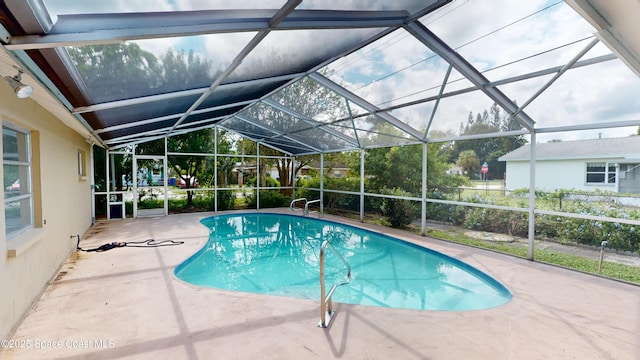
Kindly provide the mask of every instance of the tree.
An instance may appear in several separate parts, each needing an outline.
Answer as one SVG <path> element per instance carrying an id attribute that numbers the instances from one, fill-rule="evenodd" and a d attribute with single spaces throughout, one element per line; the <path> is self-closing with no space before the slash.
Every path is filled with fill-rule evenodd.
<path id="1" fill-rule="evenodd" d="M 451 175 L 446 173 L 448 166 L 446 159 L 441 153 L 442 143 L 428 143 L 427 148 L 427 185 L 422 183 L 423 153 L 423 144 L 368 149 L 365 156 L 366 192 L 399 196 L 422 196 L 422 190 L 425 185 L 429 197 L 442 198 L 442 194 L 449 192 L 458 187 L 467 184 L 467 179 L 459 175 Z M 374 208 L 378 208 L 391 224 L 397 228 L 413 221 L 419 212 L 419 208 L 416 202 L 402 199 L 385 198 L 381 199 L 371 198 L 371 204 Z M 359 156 L 349 156 L 352 173 L 358 174 L 360 166 Z"/>
<path id="2" fill-rule="evenodd" d="M 347 167 L 349 163 L 349 157 L 352 152 L 335 152 L 331 153 L 327 153 L 323 155 L 324 161 L 324 166 L 326 173 L 331 173 L 334 167 L 338 165 L 342 167 Z"/>
<path id="3" fill-rule="evenodd" d="M 197 155 L 198 153 L 205 154 L 214 152 L 214 129 L 210 128 L 168 138 L 168 148 L 175 152 L 182 153 L 186 155 L 173 155 L 169 157 L 169 164 L 183 181 L 187 190 L 187 206 L 193 205 L 193 192 L 189 190 L 194 187 L 201 171 L 206 168 L 207 160 L 205 156 Z"/>
<path id="4" fill-rule="evenodd" d="M 132 93 L 139 96 L 147 95 L 151 89 L 154 89 L 161 85 L 160 78 L 162 72 L 157 59 L 153 54 L 143 50 L 136 43 L 120 43 L 116 44 L 97 45 L 68 48 L 68 52 L 73 62 L 88 88 L 93 90 L 88 94 L 94 101 L 101 102 L 119 100 L 130 97 Z"/>
<path id="5" fill-rule="evenodd" d="M 457 161 L 463 151 L 473 150 L 480 162 L 487 162 L 491 170 L 488 175 L 488 178 L 497 178 L 502 179 L 506 169 L 506 164 L 498 160 L 501 156 L 526 144 L 526 140 L 522 134 L 515 136 L 510 136 L 470 140 L 456 141 L 452 150 L 449 154 L 449 162 Z M 472 135 L 505 132 L 519 130 L 523 127 L 516 118 L 505 113 L 495 102 L 490 109 L 477 114 L 474 119 L 473 113 L 469 113 L 466 126 L 461 124 L 461 130 L 460 135 Z"/>
<path id="6" fill-rule="evenodd" d="M 144 96 L 153 93 L 160 93 L 210 85 L 213 81 L 210 62 L 202 59 L 191 51 L 188 55 L 168 49 L 158 60 L 153 54 L 143 50 L 136 43 L 119 43 L 117 44 L 97 45 L 69 48 L 69 55 L 89 88 L 94 89 L 90 96 L 101 99 L 99 102 L 117 100 L 134 95 Z M 213 130 L 209 129 L 184 135 L 168 137 L 168 145 L 171 151 L 189 153 L 212 153 L 214 149 L 213 144 Z M 187 156 L 171 156 L 169 164 L 184 181 L 188 190 L 194 185 L 193 181 L 206 164 L 205 157 L 193 155 Z M 164 154 L 164 141 L 153 141 L 138 145 L 137 153 Z M 192 205 L 192 191 L 187 191 L 187 205 Z"/>
<path id="7" fill-rule="evenodd" d="M 299 130 L 296 136 L 302 137 L 313 147 L 323 151 L 330 144 L 336 141 L 336 136 L 329 132 L 327 127 L 322 130 L 314 126 L 317 122 L 322 122 L 349 117 L 349 112 L 345 99 L 329 89 L 307 77 L 305 77 L 272 96 L 273 100 L 281 104 L 294 112 L 296 116 L 268 106 L 253 106 L 246 111 L 245 115 L 269 127 L 277 130 L 285 128 L 289 131 Z M 288 187 L 292 185 L 296 175 L 300 169 L 314 160 L 315 156 L 296 156 L 295 169 L 292 157 L 285 157 L 283 153 L 268 147 L 260 147 L 260 156 L 280 156 L 280 158 L 266 158 L 261 161 L 261 165 L 275 166 L 279 174 L 279 180 L 282 187 Z M 248 140 L 245 144 L 246 149 L 255 149 L 256 143 Z M 291 190 L 285 189 L 282 193 L 287 193 Z"/>
<path id="8" fill-rule="evenodd" d="M 476 154 L 474 150 L 466 150 L 461 152 L 456 162 L 457 165 L 461 167 L 466 171 L 473 174 L 480 168 L 480 160 Z"/>
<path id="9" fill-rule="evenodd" d="M 366 150 L 365 168 L 369 192 L 378 192 L 388 189 L 399 188 L 415 196 L 421 196 L 422 190 L 422 144 L 417 145 L 397 146 L 370 149 Z M 442 152 L 444 144 L 436 143 L 429 143 L 427 150 L 427 185 L 428 191 L 442 191 L 442 189 L 453 188 L 465 183 L 464 179 L 460 176 L 445 174 L 448 167 L 447 159 Z M 359 159 L 352 155 L 350 165 L 354 173 L 359 173 Z M 398 130 L 387 128 L 379 133 L 400 135 Z"/>
<path id="10" fill-rule="evenodd" d="M 421 195 L 422 173 L 422 145 L 411 145 L 407 146 L 398 146 L 366 150 L 365 171 L 368 178 L 368 184 L 372 191 L 379 191 L 385 188 L 400 188 L 409 193 L 416 195 Z"/>
<path id="11" fill-rule="evenodd" d="M 299 156 L 295 158 L 296 164 L 293 170 L 294 158 L 286 154 L 272 148 L 264 146 L 260 146 L 259 152 L 260 158 L 259 168 L 257 169 L 259 182 L 260 186 L 266 186 L 266 177 L 265 173 L 267 168 L 272 166 L 276 168 L 278 172 L 278 179 L 281 187 L 288 187 L 292 185 L 295 178 L 295 174 L 304 166 L 310 163 L 313 158 L 312 156 Z M 257 154 L 257 148 L 259 144 L 252 140 L 242 138 L 240 142 L 239 148 L 242 148 L 245 153 L 250 154 Z M 290 190 L 284 188 L 281 192 L 289 196 Z"/>
<path id="12" fill-rule="evenodd" d="M 89 89 L 93 89 L 90 96 L 99 102 L 118 100 L 134 96 L 140 96 L 208 86 L 215 80 L 212 72 L 212 62 L 202 59 L 191 51 L 186 56 L 184 52 L 175 52 L 170 48 L 158 58 L 151 53 L 141 49 L 139 45 L 134 43 L 120 43 L 116 44 L 96 45 L 68 48 L 68 52 L 78 71 Z"/>
<path id="13" fill-rule="evenodd" d="M 214 80 L 217 74 L 211 74 L 212 64 L 209 60 L 204 60 L 194 54 L 192 49 L 186 57 L 183 51 L 175 52 L 170 47 L 162 56 L 160 60 L 161 64 L 160 71 L 161 69 L 161 92 L 183 90 L 200 87 L 209 87 Z"/>

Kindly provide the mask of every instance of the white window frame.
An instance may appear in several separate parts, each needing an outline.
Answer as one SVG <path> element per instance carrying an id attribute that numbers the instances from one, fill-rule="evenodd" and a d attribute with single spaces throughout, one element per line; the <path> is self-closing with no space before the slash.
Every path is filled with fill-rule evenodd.
<path id="1" fill-rule="evenodd" d="M 585 165 L 585 183 L 591 185 L 614 185 L 617 180 L 617 164 L 604 161 L 594 161 L 592 162 L 587 162 Z M 604 175 L 604 181 L 600 182 L 588 181 L 589 175 L 592 174 L 600 174 Z M 604 164 L 604 172 L 589 172 L 589 166 Z M 610 167 L 613 167 L 613 171 L 610 171 Z"/>
<path id="2" fill-rule="evenodd" d="M 26 160 L 17 160 L 5 159 L 4 146 L 3 147 L 3 175 L 4 173 L 4 166 L 18 166 L 22 175 L 17 175 L 20 182 L 21 194 L 11 197 L 4 197 L 5 215 L 5 232 L 7 240 L 10 240 L 19 234 L 34 227 L 34 204 L 32 182 L 32 162 L 31 133 L 27 130 L 10 123 L 2 121 L 3 135 L 3 142 L 5 129 L 16 132 L 24 136 L 24 144 L 17 144 L 23 147 L 21 150 L 25 151 Z M 10 227 L 8 223 L 7 210 L 9 203 L 19 203 L 20 213 L 20 227 Z M 22 209 L 22 204 L 26 202 L 28 205 L 28 210 Z M 5 184 L 5 193 L 11 184 Z"/>

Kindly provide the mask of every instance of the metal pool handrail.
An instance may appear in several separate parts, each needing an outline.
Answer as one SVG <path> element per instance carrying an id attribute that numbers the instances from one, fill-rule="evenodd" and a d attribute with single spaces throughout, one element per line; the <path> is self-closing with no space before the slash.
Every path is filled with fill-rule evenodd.
<path id="1" fill-rule="evenodd" d="M 316 199 L 318 200 L 307 201 L 305 205 L 304 212 L 306 214 L 310 214 L 309 207 L 310 204 L 320 203 L 321 200 L 320 199 Z M 321 215 L 320 211 L 319 213 L 319 217 Z"/>
<path id="2" fill-rule="evenodd" d="M 306 208 L 307 200 L 306 198 L 299 198 L 291 201 L 290 206 L 290 210 L 293 212 L 297 211 L 296 210 L 294 206 L 295 203 L 298 202 L 303 201 L 305 202 L 305 206 Z"/>
<path id="3" fill-rule="evenodd" d="M 320 203 L 320 199 L 309 201 L 305 198 L 299 198 L 291 201 L 290 205 L 290 209 L 293 213 L 294 212 L 299 210 L 294 207 L 295 203 L 300 202 L 304 202 L 303 214 L 306 215 L 310 214 L 312 212 L 317 212 L 315 211 L 310 211 L 309 209 L 309 205 L 311 204 Z M 321 217 L 322 215 L 321 211 L 317 211 L 319 215 L 317 216 Z"/>
<path id="4" fill-rule="evenodd" d="M 321 319 L 317 327 L 327 328 L 333 317 L 334 313 L 332 309 L 332 294 L 338 286 L 346 285 L 350 282 L 351 274 L 351 268 L 349 264 L 328 240 L 325 240 L 322 244 L 320 251 L 320 276 L 321 298 L 321 304 L 320 308 L 321 312 Z M 325 253 L 327 247 L 330 247 L 347 268 L 348 272 L 345 282 L 338 284 L 334 284 L 331 288 L 329 292 L 325 295 L 325 284 L 324 273 Z"/>

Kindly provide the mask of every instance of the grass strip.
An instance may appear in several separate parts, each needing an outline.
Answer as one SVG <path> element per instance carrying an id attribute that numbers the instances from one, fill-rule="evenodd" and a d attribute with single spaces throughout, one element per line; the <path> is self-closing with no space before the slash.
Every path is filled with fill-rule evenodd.
<path id="1" fill-rule="evenodd" d="M 467 237 L 459 233 L 434 229 L 427 230 L 427 235 L 434 238 L 461 244 L 495 251 L 512 255 L 519 257 L 526 258 L 528 253 L 527 247 L 509 245 L 502 243 L 493 243 Z M 547 263 L 583 272 L 594 274 L 598 274 L 599 261 L 582 257 L 575 255 L 561 253 L 543 249 L 534 249 L 534 259 L 540 262 Z M 602 275 L 610 278 L 638 284 L 640 284 L 640 267 L 606 261 L 603 264 Z"/>

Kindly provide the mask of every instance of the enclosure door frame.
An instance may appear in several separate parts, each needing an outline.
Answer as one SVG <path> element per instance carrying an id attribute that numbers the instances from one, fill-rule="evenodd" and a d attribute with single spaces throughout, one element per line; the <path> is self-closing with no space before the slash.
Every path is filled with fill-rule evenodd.
<path id="1" fill-rule="evenodd" d="M 167 167 L 166 155 L 138 155 L 134 154 L 133 157 L 133 218 L 155 216 L 168 216 L 168 196 L 167 198 L 168 190 Z M 163 208 L 143 209 L 138 209 L 138 202 L 139 186 L 138 181 L 138 160 L 147 160 L 160 161 L 162 165 L 161 177 L 162 181 L 162 186 L 153 189 L 161 189 L 161 195 L 163 198 Z M 145 189 L 150 186 L 144 186 Z M 162 210 L 161 212 L 157 210 Z"/>

